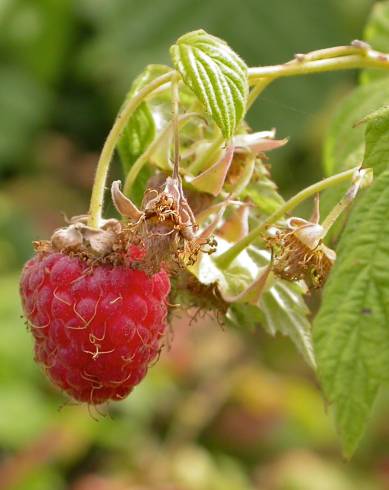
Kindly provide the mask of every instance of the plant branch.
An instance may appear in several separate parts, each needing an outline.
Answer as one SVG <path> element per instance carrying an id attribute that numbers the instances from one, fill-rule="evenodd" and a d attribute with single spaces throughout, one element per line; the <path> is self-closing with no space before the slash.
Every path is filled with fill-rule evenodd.
<path id="1" fill-rule="evenodd" d="M 314 51 L 310 53 L 296 55 L 295 59 L 283 64 L 271 66 L 249 68 L 248 74 L 250 84 L 254 86 L 249 96 L 247 108 L 251 106 L 260 93 L 274 80 L 282 77 L 293 76 L 339 70 L 358 68 L 374 68 L 389 69 L 389 55 L 371 49 L 366 43 L 355 41 L 349 46 L 342 46 Z M 98 163 L 90 203 L 88 225 L 97 229 L 101 223 L 104 195 L 109 165 L 119 139 L 132 114 L 146 97 L 163 85 L 171 82 L 176 75 L 177 71 L 173 70 L 152 81 L 141 89 L 134 97 L 128 100 L 120 111 L 106 140 Z M 220 136 L 211 145 L 202 157 L 186 170 L 193 172 L 201 170 L 219 149 L 225 140 Z M 144 157 L 133 166 L 125 184 L 126 188 L 130 188 L 134 181 L 137 174 L 145 162 Z"/>
<path id="2" fill-rule="evenodd" d="M 157 88 L 171 81 L 176 72 L 172 71 L 157 78 L 146 85 L 133 97 L 126 102 L 120 111 L 109 133 L 100 156 L 96 171 L 90 204 L 88 225 L 94 228 L 99 228 L 101 223 L 105 189 L 108 172 L 110 163 L 117 144 L 131 116 L 144 99 Z"/>
<path id="3" fill-rule="evenodd" d="M 232 246 L 231 248 L 215 259 L 215 261 L 220 268 L 226 268 L 246 247 L 252 243 L 264 233 L 268 227 L 275 223 L 287 213 L 299 205 L 303 201 L 324 190 L 349 180 L 355 174 L 356 168 L 354 168 L 335 175 L 334 175 L 316 183 L 302 190 L 286 202 L 277 210 L 269 216 L 259 225 L 255 228 L 245 237 Z"/>
<path id="4" fill-rule="evenodd" d="M 255 101 L 257 97 L 261 94 L 274 79 L 269 77 L 270 78 L 259 78 L 256 83 L 251 90 L 249 94 L 247 102 L 246 111 L 248 111 L 251 107 Z"/>
<path id="5" fill-rule="evenodd" d="M 179 172 L 180 156 L 180 148 L 179 129 L 178 125 L 179 115 L 179 104 L 180 100 L 179 91 L 179 80 L 178 75 L 172 79 L 172 110 L 173 118 L 172 116 L 173 138 L 173 171 L 172 175 L 173 179 L 179 180 L 180 178 Z"/>
<path id="6" fill-rule="evenodd" d="M 325 49 L 303 55 L 297 55 L 296 59 L 284 64 L 270 66 L 249 68 L 249 80 L 251 84 L 255 85 L 259 79 L 268 78 L 272 79 L 289 76 L 293 76 L 330 71 L 359 68 L 374 68 L 389 69 L 389 58 L 387 54 L 370 49 L 360 47 L 348 46 L 342 47 Z M 340 56 L 336 54 L 340 53 L 342 54 L 347 52 L 354 53 Z"/>

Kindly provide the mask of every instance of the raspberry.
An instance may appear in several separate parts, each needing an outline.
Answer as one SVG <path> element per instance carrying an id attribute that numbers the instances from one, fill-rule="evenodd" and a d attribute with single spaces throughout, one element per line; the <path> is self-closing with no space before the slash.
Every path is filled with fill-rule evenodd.
<path id="1" fill-rule="evenodd" d="M 90 266 L 79 258 L 66 255 L 62 253 L 37 253 L 24 267 L 20 286 L 23 308 L 35 341 L 35 357 L 37 362 L 43 365 L 53 383 L 76 400 L 96 404 L 109 400 L 120 400 L 127 396 L 144 377 L 151 362 L 156 358 L 161 346 L 161 339 L 165 331 L 167 310 L 166 300 L 170 290 L 170 281 L 166 271 L 161 271 L 149 277 L 145 272 L 122 266 L 104 265 Z"/>

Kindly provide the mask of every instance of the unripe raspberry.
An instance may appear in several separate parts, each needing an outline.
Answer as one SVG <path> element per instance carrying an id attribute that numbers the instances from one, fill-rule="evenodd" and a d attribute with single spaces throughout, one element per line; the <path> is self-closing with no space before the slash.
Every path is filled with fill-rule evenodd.
<path id="1" fill-rule="evenodd" d="M 162 271 L 149 276 L 145 272 L 124 266 L 102 265 L 89 266 L 86 261 L 61 253 L 39 253 L 26 264 L 22 274 L 20 286 L 23 308 L 35 340 L 35 359 L 43 365 L 52 382 L 76 400 L 96 404 L 111 400 L 123 400 L 144 377 L 150 364 L 156 357 L 161 347 L 161 339 L 165 331 L 167 309 L 166 300 L 170 290 L 170 281 L 166 272 Z"/>

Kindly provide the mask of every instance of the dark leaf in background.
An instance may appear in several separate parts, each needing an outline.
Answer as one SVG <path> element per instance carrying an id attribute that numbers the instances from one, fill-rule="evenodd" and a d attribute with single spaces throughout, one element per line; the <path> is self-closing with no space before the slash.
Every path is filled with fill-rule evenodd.
<path id="1" fill-rule="evenodd" d="M 50 96 L 44 88 L 21 69 L 4 66 L 0 68 L 0 176 L 5 171 L 14 173 L 18 170 L 12 167 L 17 163 L 22 167 L 28 166 L 27 162 L 21 162 L 21 157 L 25 156 L 33 142 L 33 138 L 41 127 L 47 122 L 49 111 Z M 32 151 L 30 148 L 30 159 Z"/>

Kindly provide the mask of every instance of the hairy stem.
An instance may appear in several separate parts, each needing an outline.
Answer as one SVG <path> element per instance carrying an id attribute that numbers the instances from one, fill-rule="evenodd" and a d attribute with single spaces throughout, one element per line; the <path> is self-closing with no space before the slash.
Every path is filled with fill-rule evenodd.
<path id="1" fill-rule="evenodd" d="M 180 99 L 179 94 L 179 79 L 177 75 L 172 81 L 172 110 L 173 118 L 172 116 L 173 134 L 173 171 L 172 175 L 173 179 L 179 180 L 180 178 L 179 172 L 180 154 L 180 150 L 179 129 L 178 125 L 179 115 L 179 103 Z"/>
<path id="2" fill-rule="evenodd" d="M 334 47 L 321 49 L 302 54 L 297 54 L 294 59 L 290 63 L 297 62 L 301 62 L 301 60 L 308 61 L 323 59 L 333 58 L 343 56 L 356 54 L 360 54 L 367 51 L 371 49 L 369 45 L 363 41 L 356 40 L 349 45 L 336 46 Z"/>
<path id="3" fill-rule="evenodd" d="M 281 77 L 293 76 L 339 70 L 358 68 L 374 68 L 389 69 L 389 55 L 374 50 L 364 43 L 358 41 L 349 46 L 342 46 L 314 51 L 310 53 L 299 55 L 288 63 L 271 66 L 250 68 L 248 72 L 250 84 L 255 86 L 249 95 L 248 109 L 261 92 L 274 80 Z M 105 186 L 110 162 L 116 146 L 129 119 L 141 102 L 149 95 L 164 84 L 170 83 L 177 72 L 173 70 L 154 80 L 141 89 L 134 97 L 127 101 L 119 113 L 104 145 L 97 167 L 90 203 L 88 225 L 97 229 L 101 223 Z M 211 145 L 201 159 L 193 163 L 187 170 L 193 173 L 202 170 L 224 142 L 223 137 L 218 137 Z M 133 180 L 133 176 L 144 163 L 142 159 L 129 178 L 129 188 Z"/>
<path id="4" fill-rule="evenodd" d="M 349 47 L 355 53 L 355 49 L 357 50 L 356 54 L 352 54 L 342 56 L 326 57 L 326 54 L 333 56 L 334 49 L 345 51 L 348 47 L 332 48 L 302 55 L 298 55 L 296 59 L 284 64 L 270 66 L 249 68 L 249 80 L 251 84 L 256 84 L 257 80 L 263 78 L 270 78 L 272 79 L 289 76 L 293 76 L 339 70 L 358 68 L 378 68 L 389 69 L 389 58 L 387 54 L 382 53 L 369 49 L 355 48 L 352 46 Z"/>
<path id="5" fill-rule="evenodd" d="M 346 181 L 353 177 L 357 168 L 354 168 L 335 175 L 334 175 L 316 183 L 302 190 L 286 202 L 277 210 L 273 213 L 241 240 L 221 255 L 214 260 L 221 269 L 226 268 L 246 247 L 252 243 L 264 233 L 268 227 L 275 223 L 287 213 L 296 207 L 305 200 L 311 197 L 317 193 Z"/>
<path id="6" fill-rule="evenodd" d="M 364 187 L 363 183 L 363 179 L 365 175 L 369 173 L 369 169 L 359 169 L 359 174 L 355 174 L 355 180 L 353 184 L 347 191 L 340 201 L 335 205 L 326 217 L 321 224 L 326 234 L 336 221 L 343 212 L 350 206 L 357 195 L 361 187 Z M 370 185 L 371 181 L 368 181 L 367 185 Z M 372 171 L 370 170 L 370 171 L 372 175 Z"/>
<path id="7" fill-rule="evenodd" d="M 99 228 L 101 223 L 105 189 L 109 167 L 115 148 L 131 116 L 144 99 L 157 88 L 171 81 L 176 72 L 171 71 L 155 79 L 145 86 L 133 97 L 126 102 L 120 111 L 109 133 L 100 156 L 96 171 L 92 192 L 90 204 L 88 225 L 94 228 Z"/>
<path id="8" fill-rule="evenodd" d="M 248 111 L 251 107 L 255 101 L 258 96 L 262 93 L 273 80 L 273 78 L 268 77 L 270 78 L 259 78 L 251 90 L 248 97 L 246 110 Z"/>

